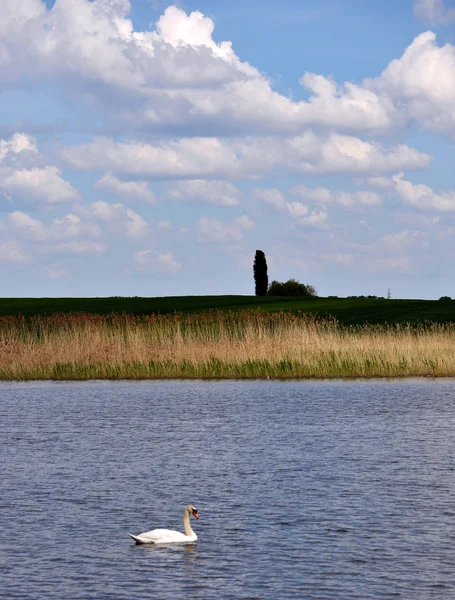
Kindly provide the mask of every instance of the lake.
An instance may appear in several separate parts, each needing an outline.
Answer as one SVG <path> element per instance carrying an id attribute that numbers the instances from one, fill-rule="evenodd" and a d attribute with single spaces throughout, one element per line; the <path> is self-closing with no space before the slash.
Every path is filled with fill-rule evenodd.
<path id="1" fill-rule="evenodd" d="M 65 382 L 0 383 L 1 472 L 0 477 L 0 594 L 1 598 L 61 599 L 223 598 L 244 599 L 455 598 L 455 380 L 395 380 L 391 381 L 229 381 Z M 197 505 L 201 519 L 191 521 L 199 539 L 195 545 L 168 547 L 138 546 L 126 535 L 161 527 L 183 530 L 183 509 L 188 502 Z"/>

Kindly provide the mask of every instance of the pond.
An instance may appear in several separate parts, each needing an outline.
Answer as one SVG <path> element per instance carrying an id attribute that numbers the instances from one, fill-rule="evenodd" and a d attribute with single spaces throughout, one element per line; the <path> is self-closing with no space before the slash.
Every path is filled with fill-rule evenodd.
<path id="1" fill-rule="evenodd" d="M 455 592 L 455 384 L 453 380 L 402 380 L 398 381 L 255 381 L 41 382 L 0 384 L 1 469 L 0 482 L 0 596 L 7 598 L 85 599 L 94 598 L 320 599 L 377 598 L 454 598 Z M 191 521 L 199 541 L 187 546 L 136 546 L 126 533 L 138 533 L 158 527 L 183 530 L 183 508 L 189 503 L 196 504 L 201 519 Z"/>

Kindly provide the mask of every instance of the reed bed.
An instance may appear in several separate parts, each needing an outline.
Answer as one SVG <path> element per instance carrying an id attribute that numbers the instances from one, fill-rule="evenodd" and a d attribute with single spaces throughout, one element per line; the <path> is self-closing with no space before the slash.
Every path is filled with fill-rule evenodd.
<path id="1" fill-rule="evenodd" d="M 455 325 L 427 323 L 422 325 L 372 326 L 341 326 L 334 318 L 322 319 L 307 314 L 286 312 L 270 313 L 259 310 L 247 310 L 239 312 L 219 311 L 187 315 L 182 314 L 138 316 L 123 314 L 100 315 L 77 313 L 29 317 L 0 317 L 0 380 L 39 380 L 203 378 L 345 378 L 364 377 L 455 376 Z"/>

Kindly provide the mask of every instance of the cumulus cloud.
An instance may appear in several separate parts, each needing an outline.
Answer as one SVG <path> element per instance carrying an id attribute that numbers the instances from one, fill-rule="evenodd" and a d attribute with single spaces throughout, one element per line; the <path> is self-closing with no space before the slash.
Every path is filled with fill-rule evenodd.
<path id="1" fill-rule="evenodd" d="M 318 211 L 313 211 L 309 214 L 298 221 L 303 225 L 314 227 L 322 226 L 327 220 L 328 216 L 326 211 L 322 210 Z"/>
<path id="2" fill-rule="evenodd" d="M 312 94 L 308 102 L 300 103 L 301 113 L 305 123 L 311 126 L 317 125 L 346 131 L 375 133 L 380 134 L 388 131 L 398 122 L 403 120 L 398 109 L 386 94 L 363 86 L 347 82 L 340 86 L 330 78 L 308 72 L 300 78 L 301 85 Z"/>
<path id="3" fill-rule="evenodd" d="M 451 212 L 455 211 L 455 191 L 444 192 L 440 194 L 434 192 L 432 188 L 424 184 L 414 184 L 404 179 L 404 174 L 400 173 L 392 177 L 393 189 L 406 203 L 424 210 L 431 210 L 443 212 Z"/>
<path id="4" fill-rule="evenodd" d="M 349 133 L 382 133 L 413 120 L 433 130 L 445 133 L 448 124 L 454 132 L 453 95 L 453 45 L 438 47 L 433 38 L 417 36 L 400 59 L 393 60 L 380 77 L 357 84 L 346 82 L 340 85 L 325 76 L 306 72 L 299 81 L 310 93 L 310 100 L 297 102 L 274 91 L 268 79 L 253 66 L 241 60 L 235 53 L 229 40 L 218 43 L 213 40 L 214 21 L 197 10 L 189 14 L 175 6 L 168 6 L 151 31 L 136 31 L 128 15 L 131 6 L 128 0 L 57 0 L 50 11 L 41 0 L 3 0 L 0 22 L 0 75 L 4 86 L 20 86 L 24 80 L 57 82 L 67 89 L 90 95 L 103 118 L 115 120 L 116 126 L 129 130 L 133 127 L 203 131 L 206 135 L 276 133 L 295 135 L 310 127 L 325 127 Z M 417 16 L 435 22 L 452 20 L 454 11 L 446 11 L 441 0 L 419 0 L 414 8 Z M 436 76 L 437 90 L 432 83 Z"/>
<path id="5" fill-rule="evenodd" d="M 36 139 L 29 135 L 22 133 L 15 133 L 9 140 L 0 139 L 0 164 L 10 155 L 18 155 L 23 152 L 31 152 L 37 154 L 38 152 L 36 143 Z"/>
<path id="6" fill-rule="evenodd" d="M 47 254 L 57 253 L 74 254 L 102 254 L 105 250 L 105 244 L 100 241 L 93 241 L 101 236 L 101 229 L 95 224 L 82 222 L 78 215 L 68 214 L 60 219 L 55 219 L 47 226 L 42 221 L 33 218 L 21 211 L 16 211 L 8 215 L 6 225 L 7 233 L 11 236 L 20 238 L 21 242 L 29 248 L 30 254 L 42 253 Z M 18 255 L 23 256 L 18 240 L 9 241 L 10 249 L 16 249 Z"/>
<path id="7" fill-rule="evenodd" d="M 133 260 L 136 270 L 141 271 L 149 271 L 159 273 L 175 273 L 182 269 L 182 264 L 176 260 L 170 252 L 160 254 L 151 250 L 140 250 L 133 253 Z"/>
<path id="8" fill-rule="evenodd" d="M 443 0 L 414 0 L 414 16 L 420 20 L 433 24 L 439 24 L 437 23 L 447 24 L 455 22 L 455 9 L 446 9 Z"/>
<path id="9" fill-rule="evenodd" d="M 68 202 L 76 200 L 80 195 L 75 188 L 61 177 L 61 172 L 58 168 L 51 166 L 43 168 L 39 168 L 15 170 L 10 169 L 0 170 L 0 173 L 3 177 L 0 183 L 0 188 L 8 195 L 25 199 L 30 199 L 35 200 L 44 204 L 55 204 Z"/>
<path id="10" fill-rule="evenodd" d="M 455 46 L 448 43 L 441 47 L 436 44 L 436 35 L 432 32 L 428 31 L 417 36 L 405 51 L 402 57 L 391 61 L 378 79 L 368 81 L 368 86 L 388 95 L 399 108 L 406 121 L 414 121 L 428 129 L 444 135 L 455 137 Z"/>
<path id="11" fill-rule="evenodd" d="M 225 181 L 195 179 L 197 180 L 191 180 L 175 182 L 168 190 L 168 194 L 171 198 L 203 202 L 216 205 L 225 206 L 235 206 L 239 204 L 240 192 L 232 183 Z"/>
<path id="12" fill-rule="evenodd" d="M 335 173 L 372 174 L 424 168 L 430 164 L 431 159 L 429 155 L 402 144 L 385 148 L 380 143 L 364 141 L 358 138 L 333 133 L 327 136 L 318 136 L 310 131 L 299 136 L 254 138 L 224 140 L 216 138 L 183 138 L 155 144 L 133 142 L 116 142 L 107 138 L 96 138 L 93 142 L 76 146 L 68 146 L 62 149 L 62 157 L 72 168 L 84 170 L 108 170 L 129 175 L 161 179 L 171 178 L 222 177 L 249 178 L 266 174 L 283 172 L 324 174 Z M 209 193 L 207 185 L 204 192 Z"/>
<path id="13" fill-rule="evenodd" d="M 120 203 L 112 204 L 102 201 L 97 201 L 88 205 L 79 205 L 74 208 L 75 211 L 86 218 L 108 224 L 111 228 L 111 232 L 126 236 L 130 238 L 140 238 L 146 236 L 150 231 L 150 226 L 141 216 L 127 207 Z"/>
<path id="14" fill-rule="evenodd" d="M 45 226 L 40 220 L 34 219 L 24 212 L 18 211 L 8 214 L 8 222 L 14 230 L 22 235 L 25 239 L 39 241 L 50 241 L 65 240 L 83 237 L 97 238 L 101 237 L 101 230 L 98 225 L 91 223 L 84 223 L 77 215 L 71 214 L 67 214 L 61 219 L 54 219 L 49 226 Z"/>
<path id="15" fill-rule="evenodd" d="M 253 191 L 253 197 L 260 199 L 269 206 L 280 212 L 288 213 L 292 217 L 298 219 L 308 214 L 308 207 L 299 202 L 291 202 L 287 201 L 284 195 L 278 189 L 263 189 L 255 188 Z"/>
<path id="16" fill-rule="evenodd" d="M 246 215 L 244 215 L 230 222 L 224 222 L 215 218 L 202 217 L 198 220 L 197 227 L 198 232 L 197 236 L 198 242 L 209 243 L 216 243 L 225 244 L 242 240 L 246 231 L 253 229 L 255 225 L 254 221 Z"/>
<path id="17" fill-rule="evenodd" d="M 337 204 L 345 207 L 368 206 L 378 206 L 382 204 L 381 196 L 376 192 L 370 190 L 364 191 L 349 192 L 341 191 L 332 191 L 322 187 L 313 188 L 309 188 L 300 184 L 291 188 L 290 192 L 299 196 L 307 202 L 314 202 L 320 204 Z"/>
<path id="18" fill-rule="evenodd" d="M 395 194 L 407 204 L 423 210 L 429 210 L 437 212 L 451 212 L 455 211 L 455 191 L 451 190 L 446 192 L 437 193 L 429 186 L 425 184 L 415 184 L 403 178 L 406 176 L 402 172 L 390 177 L 368 178 L 368 183 L 384 190 L 391 194 Z"/>
<path id="19" fill-rule="evenodd" d="M 53 205 L 73 201 L 78 198 L 79 194 L 75 188 L 61 176 L 61 170 L 54 166 L 33 166 L 35 162 L 43 161 L 37 149 L 36 139 L 29 135 L 21 133 L 16 133 L 8 140 L 0 139 L 0 191 L 9 198 L 32 200 L 40 203 Z"/>
<path id="20" fill-rule="evenodd" d="M 382 236 L 381 240 L 390 252 L 403 252 L 406 248 L 413 247 L 427 248 L 428 246 L 427 236 L 424 232 L 416 230 L 412 231 L 408 230 L 403 230 L 399 232 Z"/>
<path id="21" fill-rule="evenodd" d="M 151 204 L 155 204 L 156 200 L 155 194 L 150 189 L 147 181 L 122 181 L 115 177 L 112 173 L 108 173 L 98 180 L 94 185 L 95 189 L 132 199 L 139 199 Z"/>

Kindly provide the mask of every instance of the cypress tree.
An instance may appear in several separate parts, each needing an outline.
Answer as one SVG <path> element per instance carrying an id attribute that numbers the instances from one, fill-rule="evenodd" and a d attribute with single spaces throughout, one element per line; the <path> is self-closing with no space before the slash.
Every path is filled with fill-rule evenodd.
<path id="1" fill-rule="evenodd" d="M 255 286 L 255 296 L 264 296 L 267 294 L 268 286 L 268 273 L 267 264 L 264 252 L 258 249 L 255 254 L 254 262 L 253 267 Z"/>

